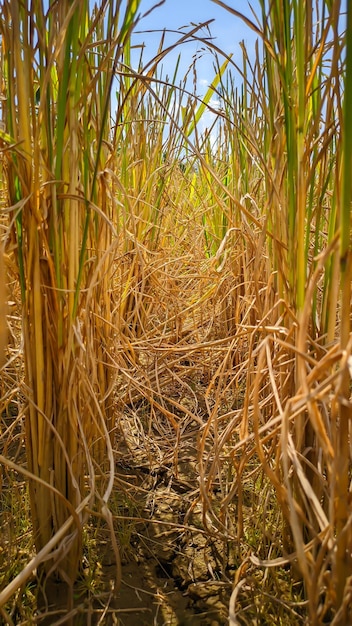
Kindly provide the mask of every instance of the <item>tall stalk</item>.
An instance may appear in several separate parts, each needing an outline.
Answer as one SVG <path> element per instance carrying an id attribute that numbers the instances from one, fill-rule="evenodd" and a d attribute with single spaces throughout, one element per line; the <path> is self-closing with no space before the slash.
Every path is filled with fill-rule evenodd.
<path id="1" fill-rule="evenodd" d="M 275 488 L 292 539 L 284 543 L 286 552 L 294 550 L 305 584 L 311 623 L 319 623 L 317 608 L 321 601 L 318 580 L 333 563 L 335 591 L 325 597 L 324 612 L 332 605 L 337 612 L 345 600 L 344 589 L 349 568 L 348 481 L 349 461 L 349 376 L 346 366 L 350 337 L 350 184 L 346 183 L 347 170 L 351 174 L 349 120 L 341 114 L 342 93 L 345 81 L 345 112 L 350 110 L 348 59 L 345 79 L 344 68 L 345 45 L 349 35 L 344 36 L 340 2 L 306 2 L 302 0 L 261 1 L 261 14 L 255 23 L 219 0 L 213 0 L 241 18 L 255 31 L 262 41 L 262 63 L 258 63 L 245 85 L 259 105 L 255 124 L 247 120 L 241 132 L 247 150 L 255 153 L 264 175 L 256 197 L 268 254 L 267 270 L 273 278 L 275 305 L 270 316 L 273 330 L 278 322 L 285 337 L 283 344 L 277 336 L 258 329 L 258 364 L 253 385 L 256 446 L 262 465 Z M 313 398 L 312 394 L 324 377 L 329 378 L 336 351 L 332 346 L 339 335 L 338 320 L 341 315 L 340 348 L 345 351 L 339 389 L 333 389 L 331 405 L 327 399 Z M 260 435 L 267 414 L 272 415 L 276 412 L 280 418 L 281 432 L 279 444 L 273 434 L 270 440 L 280 449 L 275 459 L 265 454 Z M 273 391 L 275 399 L 270 410 L 264 411 L 264 373 L 266 366 L 268 385 Z M 263 136 L 255 135 L 253 127 L 258 128 L 259 120 L 263 120 Z M 329 553 L 335 533 L 337 550 Z M 327 476 L 328 494 L 322 479 L 322 471 Z M 341 226 L 341 244 L 338 250 L 339 222 Z M 342 171 L 342 197 L 338 185 Z M 262 309 L 258 290 L 257 311 Z M 316 539 L 324 532 L 326 541 Z M 339 401 L 335 393 L 346 399 Z M 341 301 L 338 287 L 341 283 Z M 343 151 L 341 139 L 343 129 Z"/>
<path id="2" fill-rule="evenodd" d="M 3 253 L 3 251 L 0 247 L 0 368 L 4 365 L 5 361 L 5 352 L 7 340 L 7 322 L 6 318 L 7 312 L 7 304 L 6 275 L 5 271 Z"/>
<path id="3" fill-rule="evenodd" d="M 82 554 L 81 529 L 88 512 L 79 508 L 86 495 L 86 473 L 89 478 L 89 502 L 92 507 L 96 495 L 93 462 L 99 464 L 108 457 L 110 477 L 100 496 L 105 504 L 109 496 L 113 466 L 109 436 L 111 416 L 107 415 L 111 384 L 111 369 L 106 353 L 112 327 L 109 288 L 112 247 L 111 200 L 105 169 L 112 156 L 108 148 L 112 81 L 124 46 L 128 40 L 139 5 L 137 0 L 129 0 L 121 20 L 118 4 L 103 1 L 92 10 L 89 1 L 68 1 L 44 3 L 39 0 L 21 3 L 3 0 L 1 30 L 3 41 L 7 104 L 7 128 L 1 139 L 7 143 L 7 186 L 12 232 L 17 248 L 18 275 L 21 287 L 24 347 L 29 406 L 26 422 L 26 446 L 29 470 L 43 482 L 30 481 L 30 491 L 33 529 L 38 552 L 67 521 L 70 514 L 74 516 L 75 528 L 65 539 L 53 562 L 47 561 L 45 567 L 48 572 L 53 566 L 61 577 L 71 584 L 76 578 Z M 57 491 L 48 491 L 45 484 L 52 485 Z"/>
<path id="4" fill-rule="evenodd" d="M 344 93 L 342 139 L 341 192 L 340 226 L 341 230 L 340 241 L 340 269 L 341 303 L 340 341 L 341 351 L 351 359 L 351 290 L 352 268 L 351 229 L 352 189 L 351 184 L 352 160 L 352 122 L 350 112 L 352 108 L 352 4 L 348 1 L 347 6 L 346 57 L 346 68 L 344 84 Z M 336 486 L 335 498 L 336 506 L 336 523 L 337 543 L 334 567 L 334 582 L 336 590 L 336 603 L 339 608 L 343 605 L 347 580 L 351 574 L 352 560 L 352 533 L 350 519 L 351 512 L 350 501 L 350 472 L 351 464 L 349 439 L 351 434 L 352 407 L 350 401 L 350 367 L 346 361 L 341 372 L 339 407 L 339 421 L 336 442 L 335 454 Z M 347 624 L 349 614 L 344 612 L 337 624 Z"/>

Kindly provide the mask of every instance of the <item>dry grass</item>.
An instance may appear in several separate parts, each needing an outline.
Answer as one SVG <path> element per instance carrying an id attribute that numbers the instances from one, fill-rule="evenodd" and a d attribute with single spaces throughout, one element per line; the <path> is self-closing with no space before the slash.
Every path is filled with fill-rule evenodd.
<path id="1" fill-rule="evenodd" d="M 207 581 L 221 583 L 228 594 L 230 624 L 349 624 L 350 615 L 350 369 L 351 353 L 349 288 L 345 286 L 350 264 L 348 247 L 340 235 L 346 232 L 346 170 L 351 146 L 342 139 L 344 60 L 346 42 L 339 19 L 340 3 L 320 3 L 319 10 L 301 1 L 289 4 L 287 15 L 262 1 L 263 15 L 247 23 L 259 36 L 254 63 L 243 46 L 242 90 L 234 87 L 238 69 L 208 42 L 218 72 L 204 102 L 217 90 L 222 102 L 212 129 L 202 137 L 197 129 L 205 108 L 183 79 L 178 88 L 158 75 L 158 64 L 166 53 L 161 39 L 159 56 L 137 73 L 130 66 L 129 18 L 117 39 L 112 36 L 117 16 L 109 15 L 110 32 L 98 12 L 90 30 L 80 21 L 83 45 L 74 67 L 82 78 L 83 92 L 68 89 L 67 101 L 53 90 L 43 59 L 31 84 L 12 101 L 9 26 L 2 22 L 4 82 L 8 130 L 1 134 L 2 159 L 8 176 L 2 190 L 2 234 L 8 293 L 0 293 L 0 352 L 4 353 L 4 305 L 7 301 L 8 342 L 1 371 L 1 524 L 3 540 L 0 603 L 4 622 L 26 624 L 39 594 L 28 583 L 38 567 L 40 583 L 53 569 L 72 585 L 84 562 L 83 580 L 92 601 L 84 615 L 101 616 L 92 599 L 107 597 L 95 566 L 108 528 L 115 553 L 114 585 L 121 584 L 120 551 L 123 561 L 137 535 L 146 541 L 140 525 L 159 525 L 158 504 L 166 502 L 183 517 L 170 518 L 168 533 L 198 533 L 217 546 L 220 562 L 209 561 Z M 74 80 L 60 73 L 64 52 L 78 45 L 60 14 L 53 39 L 59 46 L 50 66 L 51 80 Z M 37 122 L 33 88 L 49 88 L 52 110 L 48 117 L 41 95 L 38 110 L 47 123 L 45 136 Z M 107 122 L 112 75 L 117 77 L 117 114 L 112 126 Z M 32 124 L 21 118 L 21 99 L 28 93 Z M 54 150 L 64 150 L 53 167 L 49 160 L 48 136 Z M 173 483 L 186 490 L 182 500 L 170 496 Z M 199 27 L 179 39 L 201 38 Z M 67 606 L 73 621 L 80 612 L 72 603 Z M 73 3 L 71 18 L 80 20 L 78 3 Z M 15 122 L 24 124 L 23 137 L 15 134 Z M 22 41 L 33 60 L 33 41 Z M 37 12 L 34 26 L 39 29 L 43 13 Z M 63 470 L 57 481 L 50 469 L 54 467 Z M 38 138 L 41 158 L 34 148 Z"/>

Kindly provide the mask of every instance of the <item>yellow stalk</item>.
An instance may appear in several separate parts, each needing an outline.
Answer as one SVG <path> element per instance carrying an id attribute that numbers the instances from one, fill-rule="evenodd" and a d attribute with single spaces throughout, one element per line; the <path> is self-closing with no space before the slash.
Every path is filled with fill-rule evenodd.
<path id="1" fill-rule="evenodd" d="M 7 284 L 4 261 L 4 255 L 2 247 L 0 247 L 0 369 L 2 368 L 5 362 L 6 358 L 6 354 L 5 354 L 7 342 Z"/>

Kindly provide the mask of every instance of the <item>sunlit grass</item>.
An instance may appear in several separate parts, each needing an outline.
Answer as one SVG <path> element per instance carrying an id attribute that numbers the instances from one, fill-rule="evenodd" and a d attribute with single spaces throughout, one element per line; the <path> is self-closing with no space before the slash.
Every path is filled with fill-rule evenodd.
<path id="1" fill-rule="evenodd" d="M 223 569 L 222 575 L 234 589 L 231 608 L 245 624 L 267 613 L 269 623 L 320 623 L 335 616 L 334 624 L 348 623 L 349 526 L 350 504 L 349 386 L 350 334 L 350 123 L 350 50 L 343 32 L 340 2 L 260 2 L 260 15 L 243 21 L 259 36 L 252 56 L 242 43 L 242 68 L 207 41 L 214 63 L 214 79 L 202 100 L 197 95 L 197 64 L 192 65 L 193 90 L 187 77 L 178 78 L 178 61 L 171 81 L 158 70 L 167 53 L 162 36 L 156 58 L 131 68 L 130 31 L 140 2 L 129 2 L 122 17 L 105 1 L 92 13 L 88 2 L 56 3 L 45 13 L 40 2 L 32 4 L 32 16 L 16 3 L 2 3 L 7 20 L 1 22 L 6 129 L 0 132 L 6 169 L 1 226 L 10 296 L 0 293 L 0 354 L 5 350 L 4 304 L 17 291 L 23 299 L 15 305 L 22 318 L 25 373 L 13 374 L 8 346 L 2 388 L 4 408 L 13 400 L 12 385 L 18 385 L 26 421 L 25 436 L 29 482 L 33 536 L 39 553 L 55 535 L 69 549 L 52 553 L 46 565 L 72 584 L 85 560 L 99 562 L 99 532 L 91 532 L 95 524 L 114 528 L 124 557 L 135 528 L 119 518 L 140 516 L 114 475 L 115 462 L 126 456 L 151 467 L 166 463 L 178 475 L 180 454 L 196 431 L 197 479 L 186 519 L 227 546 L 237 571 Z M 86 587 L 94 594 L 100 592 L 97 569 L 86 567 Z M 175 44 L 182 54 L 182 42 L 203 35 L 196 25 Z M 200 132 L 202 117 L 209 106 L 214 118 L 207 132 Z M 19 558 L 3 587 L 22 569 Z M 243 19 L 235 8 L 228 7 L 229 19 Z M 116 112 L 111 112 L 111 90 L 116 92 Z M 59 533 L 73 516 L 70 533 Z M 13 537 L 24 535 L 16 527 Z"/>

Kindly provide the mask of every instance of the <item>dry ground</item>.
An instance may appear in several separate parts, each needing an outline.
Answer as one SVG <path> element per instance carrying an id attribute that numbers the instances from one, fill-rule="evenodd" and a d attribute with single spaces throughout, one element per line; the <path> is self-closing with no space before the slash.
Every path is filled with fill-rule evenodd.
<path id="1" fill-rule="evenodd" d="M 119 590 L 115 591 L 116 563 L 109 531 L 101 520 L 93 517 L 86 531 L 82 580 L 75 586 L 72 610 L 66 585 L 52 581 L 40 584 L 34 578 L 22 598 L 17 598 L 17 607 L 11 613 L 15 624 L 34 624 L 51 625 L 68 623 L 69 613 L 75 624 L 117 624 L 121 626 L 202 625 L 216 626 L 227 623 L 228 604 L 231 592 L 232 567 L 224 553 L 224 544 L 208 536 L 203 530 L 201 510 L 198 500 L 199 486 L 197 476 L 197 429 L 188 425 L 183 435 L 176 462 L 174 456 L 175 442 L 170 439 L 167 445 L 157 442 L 154 433 L 155 460 L 151 463 L 142 447 L 136 444 L 138 433 L 130 431 L 129 441 L 121 439 L 116 454 L 116 491 L 111 505 L 122 565 L 122 582 Z M 18 476 L 6 471 L 3 475 L 0 505 L 2 547 L 1 569 L 6 568 L 6 561 L 11 550 L 20 563 L 29 560 L 30 530 L 26 530 L 20 560 L 15 534 L 19 532 L 14 517 L 20 487 L 22 492 L 19 504 L 27 499 L 25 483 L 15 487 Z M 18 421 L 11 437 L 11 448 L 4 450 L 19 461 L 24 462 L 22 422 Z M 16 419 L 15 415 L 3 417 L 3 429 Z M 32 618 L 28 617 L 30 610 L 29 604 L 32 600 Z M 132 420 L 127 412 L 122 419 Z M 228 571 L 228 579 L 224 580 L 224 570 Z M 28 505 L 22 515 L 28 514 Z M 23 519 L 23 527 L 29 524 Z"/>

